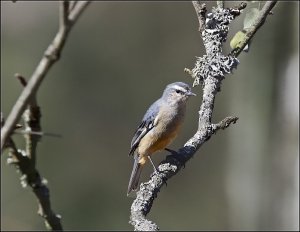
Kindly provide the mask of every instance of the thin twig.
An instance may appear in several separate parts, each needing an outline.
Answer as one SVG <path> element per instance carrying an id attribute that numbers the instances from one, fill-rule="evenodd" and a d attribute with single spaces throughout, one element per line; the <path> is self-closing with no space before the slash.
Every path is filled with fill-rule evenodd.
<path id="1" fill-rule="evenodd" d="M 30 157 L 26 156 L 26 152 L 17 149 L 15 144 L 10 137 L 8 141 L 9 145 L 9 156 L 8 163 L 15 165 L 22 175 L 22 186 L 25 187 L 28 185 L 31 187 L 38 201 L 39 208 L 37 213 L 45 219 L 45 223 L 48 228 L 55 231 L 62 231 L 63 229 L 61 223 L 61 216 L 54 213 L 51 207 L 50 197 L 50 193 L 45 181 L 40 175 L 38 171 L 35 167 Z"/>
<path id="2" fill-rule="evenodd" d="M 22 182 L 24 187 L 28 185 L 31 187 L 37 198 L 39 203 L 39 207 L 38 214 L 44 218 L 46 226 L 52 230 L 62 230 L 62 226 L 60 221 L 61 217 L 55 214 L 51 208 L 50 196 L 49 195 L 49 190 L 43 180 L 36 168 L 36 158 L 37 146 L 41 136 L 41 126 L 40 119 L 41 117 L 40 108 L 37 103 L 36 94 L 33 94 L 30 98 L 27 108 L 24 112 L 23 115 L 24 124 L 25 128 L 25 132 L 31 132 L 29 133 L 24 133 L 25 143 L 26 149 L 21 153 L 24 154 L 22 157 L 16 155 L 17 161 L 16 163 L 18 168 L 22 173 Z M 20 74 L 14 75 L 18 78 L 23 86 L 26 87 L 27 83 L 26 79 Z M 17 151 L 14 149 L 10 152 L 15 155 L 22 152 Z"/>
<path id="3" fill-rule="evenodd" d="M 264 23 L 267 17 L 270 13 L 274 6 L 276 5 L 277 1 L 267 1 L 263 7 L 260 11 L 258 16 L 253 24 L 250 29 L 247 30 L 246 35 L 243 40 L 242 42 L 241 40 L 239 47 L 235 49 L 232 50 L 230 54 L 236 57 L 241 53 L 246 45 L 247 45 L 258 30 Z"/>
<path id="4" fill-rule="evenodd" d="M 36 94 L 37 90 L 48 72 L 52 66 L 59 58 L 70 30 L 88 4 L 89 4 L 89 1 L 83 1 L 78 3 L 74 9 L 70 13 L 68 18 L 69 22 L 66 26 L 60 27 L 55 37 L 45 52 L 44 55 L 35 70 L 23 91 L 16 102 L 7 118 L 7 120 L 1 131 L 1 151 L 2 153 L 4 145 L 11 134 L 13 130 L 14 126 L 18 121 L 23 113 L 32 95 Z"/>
<path id="5" fill-rule="evenodd" d="M 38 171 L 35 166 L 35 160 L 33 159 L 34 153 L 30 155 L 27 154 L 26 151 L 18 150 L 14 142 L 11 137 L 9 137 L 5 146 L 8 150 L 9 155 L 7 161 L 8 164 L 12 164 L 16 166 L 17 170 L 19 170 L 22 175 L 21 180 L 21 184 L 23 187 L 30 186 L 38 200 L 38 214 L 44 218 L 47 228 L 54 230 L 59 231 L 63 230 L 61 223 L 61 215 L 55 214 L 51 207 L 50 196 L 46 181 L 40 175 Z M 4 123 L 4 117 L 1 111 L 1 125 L 5 124 Z M 31 152 L 31 149 L 25 148 Z M 28 140 L 25 141 L 28 142 Z"/>
<path id="6" fill-rule="evenodd" d="M 24 187 L 28 185 L 31 187 L 38 200 L 39 206 L 38 214 L 44 218 L 47 228 L 58 231 L 63 230 L 61 223 L 61 216 L 54 213 L 51 206 L 49 191 L 44 180 L 43 179 L 36 168 L 36 153 L 37 145 L 40 139 L 41 135 L 46 133 L 41 132 L 40 118 L 41 118 L 40 108 L 37 103 L 36 93 L 43 79 L 51 67 L 59 58 L 69 32 L 72 27 L 82 12 L 88 4 L 88 2 L 82 2 L 70 12 L 71 19 L 69 19 L 69 1 L 64 1 L 60 3 L 60 23 L 58 32 L 54 39 L 45 52 L 43 57 L 28 83 L 21 74 L 14 74 L 18 79 L 24 88 L 24 89 L 10 114 L 6 123 L 4 121 L 3 115 L 1 114 L 1 138 L 1 152 L 5 145 L 5 148 L 9 148 L 9 155 L 8 162 L 16 165 L 17 169 L 21 171 L 22 174 L 21 183 Z M 23 112 L 23 117 L 25 129 L 24 134 L 26 145 L 25 151 L 18 150 L 15 144 L 10 136 L 15 128 L 15 124 Z"/>
<path id="7" fill-rule="evenodd" d="M 5 123 L 5 121 L 4 116 L 2 111 L 1 113 L 1 130 Z M 10 137 L 4 145 L 4 149 L 9 147 L 10 145 L 10 140 L 11 142 Z M 18 129 L 22 127 L 22 125 L 18 124 L 17 123 L 14 127 L 13 133 L 14 132 L 16 132 L 15 129 Z M 2 156 L 2 153 L 1 154 Z"/>
<path id="8" fill-rule="evenodd" d="M 77 1 L 70 1 L 69 4 L 69 12 L 71 12 L 77 3 Z"/>
<path id="9" fill-rule="evenodd" d="M 24 121 L 25 131 L 35 132 L 40 133 L 41 131 L 40 117 L 41 118 L 40 108 L 37 103 L 36 94 L 35 94 L 30 97 L 27 108 L 24 112 L 22 116 Z M 36 151 L 37 145 L 40 140 L 40 135 L 38 135 L 33 133 L 29 133 L 25 134 L 24 132 L 24 135 L 26 147 L 25 151 L 27 156 L 29 157 L 32 163 L 32 166 L 35 167 L 36 155 Z M 21 75 L 19 74 L 15 74 L 15 75 L 23 86 L 26 87 L 27 83 L 26 79 Z"/>
<path id="10" fill-rule="evenodd" d="M 70 25 L 68 26 L 71 26 L 76 22 L 78 18 L 90 3 L 90 1 L 77 1 L 72 10 L 69 14 L 69 15 L 68 19 L 69 17 Z"/>
<path id="11" fill-rule="evenodd" d="M 18 73 L 16 73 L 15 76 L 19 81 L 23 87 L 26 87 L 27 83 L 27 81 L 25 77 Z M 28 102 L 28 105 L 32 107 L 37 107 L 37 105 L 36 94 L 33 94 L 30 98 Z"/>
<path id="12" fill-rule="evenodd" d="M 60 15 L 59 14 L 60 22 L 60 28 L 66 27 L 68 26 L 68 22 L 69 6 L 69 1 L 64 1 L 60 2 L 59 13 Z"/>
<path id="13" fill-rule="evenodd" d="M 15 76 L 19 81 L 24 88 L 27 84 L 27 81 L 26 80 L 23 76 L 18 73 L 16 73 Z"/>
<path id="14" fill-rule="evenodd" d="M 196 12 L 199 23 L 199 31 L 202 32 L 205 28 L 205 23 L 207 8 L 206 10 L 206 5 L 204 2 L 202 5 L 200 1 L 192 1 L 194 7 Z"/>
<path id="15" fill-rule="evenodd" d="M 16 134 L 20 134 L 24 135 L 25 134 L 29 134 L 42 136 L 46 136 L 60 138 L 63 136 L 61 134 L 46 132 L 39 131 L 35 131 L 19 130 L 15 130 L 14 133 Z"/>
<path id="16" fill-rule="evenodd" d="M 220 8 L 224 8 L 225 2 L 223 1 L 217 1 L 217 6 Z"/>
<path id="17" fill-rule="evenodd" d="M 238 5 L 233 7 L 232 9 L 235 10 L 235 11 L 240 13 L 242 10 L 246 8 L 247 4 L 246 2 L 240 2 Z"/>

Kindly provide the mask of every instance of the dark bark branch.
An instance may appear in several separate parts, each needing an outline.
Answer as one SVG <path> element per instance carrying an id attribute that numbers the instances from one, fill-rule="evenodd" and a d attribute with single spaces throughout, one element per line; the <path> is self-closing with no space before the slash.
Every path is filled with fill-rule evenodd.
<path id="1" fill-rule="evenodd" d="M 191 139 L 188 140 L 184 146 L 177 151 L 171 151 L 172 154 L 167 156 L 165 160 L 161 162 L 158 168 L 158 173 L 153 173 L 149 181 L 141 184 L 135 200 L 133 202 L 131 208 L 131 213 L 130 222 L 136 231 L 141 231 L 152 230 L 156 231 L 160 229 L 155 223 L 148 220 L 144 217 L 150 212 L 153 202 L 164 183 L 178 172 L 185 164 L 207 140 L 220 129 L 225 129 L 238 120 L 238 117 L 228 117 L 216 124 L 212 124 L 211 120 L 214 106 L 214 102 L 216 95 L 221 90 L 221 83 L 227 73 L 231 73 L 232 69 L 237 67 L 239 62 L 235 56 L 231 55 L 226 56 L 222 54 L 222 43 L 226 41 L 230 23 L 236 16 L 240 15 L 241 11 L 246 7 L 246 3 L 240 3 L 237 7 L 226 9 L 222 7 L 213 8 L 212 13 L 207 14 L 205 19 L 206 10 L 205 6 L 198 1 L 192 1 L 197 14 L 199 23 L 199 28 L 206 50 L 206 55 L 197 59 L 195 66 L 192 70 L 186 69 L 184 70 L 194 78 L 194 86 L 202 84 L 203 90 L 202 103 L 200 107 L 199 114 L 198 130 Z"/>
<path id="2" fill-rule="evenodd" d="M 83 1 L 77 3 L 73 10 L 69 13 L 68 20 L 69 22 L 66 24 L 62 23 L 55 37 L 45 52 L 44 55 L 35 70 L 23 91 L 16 102 L 7 118 L 7 120 L 3 127 L 1 131 L 1 153 L 3 150 L 4 145 L 11 134 L 13 130 L 14 126 L 18 121 L 23 113 L 30 99 L 37 91 L 40 85 L 48 72 L 54 63 L 59 60 L 60 55 L 71 28 L 89 3 L 89 1 Z M 66 23 L 65 17 L 65 13 L 64 14 L 64 20 L 60 20 Z M 64 6 L 63 12 L 65 12 L 65 4 L 64 2 Z"/>
<path id="3" fill-rule="evenodd" d="M 71 12 L 77 3 L 77 1 L 70 1 L 69 4 L 69 12 Z"/>
<path id="4" fill-rule="evenodd" d="M 60 3 L 59 15 L 60 21 L 60 28 L 65 27 L 69 26 L 68 25 L 68 21 L 69 7 L 69 1 L 63 1 L 61 2 Z"/>
<path id="5" fill-rule="evenodd" d="M 22 115 L 25 127 L 25 131 L 32 132 L 41 132 L 40 118 L 41 118 L 40 108 L 37 103 L 36 94 L 35 94 L 30 97 L 29 102 L 27 108 Z M 37 145 L 40 139 L 40 135 L 31 133 L 24 133 L 25 142 L 26 146 L 25 152 L 28 157 L 32 163 L 32 166 L 35 167 L 36 161 L 36 151 Z M 26 79 L 22 76 L 19 74 L 14 75 L 18 78 L 23 86 L 26 87 L 27 83 Z"/>
<path id="6" fill-rule="evenodd" d="M 17 149 L 15 144 L 11 138 L 8 139 L 9 153 L 9 157 L 7 161 L 10 164 L 14 164 L 21 173 L 22 174 L 21 181 L 22 186 L 25 187 L 29 185 L 34 193 L 38 201 L 39 208 L 37 213 L 44 218 L 46 226 L 49 229 L 57 231 L 62 231 L 63 229 L 61 223 L 61 216 L 54 213 L 51 207 L 50 196 L 49 190 L 46 184 L 46 181 L 40 175 L 33 162 L 31 158 L 27 156 L 26 152 Z"/>
<path id="7" fill-rule="evenodd" d="M 26 142 L 26 149 L 25 151 L 17 149 L 15 144 L 11 137 L 8 138 L 5 148 L 8 148 L 9 155 L 7 161 L 8 164 L 16 165 L 17 171 L 21 173 L 21 184 L 23 187 L 30 186 L 36 197 L 38 201 L 38 214 L 45 219 L 45 223 L 47 228 L 52 230 L 61 231 L 63 230 L 61 223 L 61 215 L 55 214 L 51 207 L 50 196 L 49 190 L 46 184 L 46 180 L 42 178 L 36 168 L 35 161 L 36 148 L 38 139 L 30 137 L 30 134 L 26 134 L 25 138 Z M 28 120 L 25 120 L 26 127 L 30 127 L 29 129 L 36 129 L 30 126 L 35 124 L 35 119 L 28 117 Z M 4 118 L 1 112 L 1 125 L 5 124 L 4 123 Z M 22 79 L 22 83 L 25 83 L 25 79 L 19 75 L 19 79 Z M 30 107 L 28 107 L 27 111 L 30 111 Z"/>
<path id="8" fill-rule="evenodd" d="M 19 81 L 24 88 L 27 84 L 27 81 L 26 80 L 23 76 L 18 73 L 16 73 L 15 76 Z"/>
<path id="9" fill-rule="evenodd" d="M 6 123 L 4 122 L 4 118 L 1 112 L 1 151 L 5 148 L 9 148 L 9 156 L 7 162 L 15 165 L 22 175 L 21 180 L 22 187 L 30 186 L 37 198 L 39 207 L 38 212 L 45 220 L 46 227 L 52 230 L 59 231 L 63 230 L 61 223 L 61 216 L 54 213 L 51 206 L 49 190 L 46 185 L 46 181 L 41 177 L 36 167 L 36 149 L 41 136 L 48 133 L 41 132 L 40 118 L 41 118 L 40 108 L 37 103 L 36 94 L 39 87 L 43 79 L 51 67 L 59 58 L 69 32 L 72 26 L 89 3 L 88 1 L 78 3 L 69 13 L 69 1 L 60 2 L 59 30 L 54 39 L 45 52 L 43 57 L 28 83 L 25 78 L 19 74 L 15 75 L 24 87 L 23 91 L 12 110 Z M 19 118 L 23 114 L 24 125 L 25 127 L 24 134 L 26 145 L 25 151 L 18 150 L 10 135 L 17 128 L 15 125 Z"/>

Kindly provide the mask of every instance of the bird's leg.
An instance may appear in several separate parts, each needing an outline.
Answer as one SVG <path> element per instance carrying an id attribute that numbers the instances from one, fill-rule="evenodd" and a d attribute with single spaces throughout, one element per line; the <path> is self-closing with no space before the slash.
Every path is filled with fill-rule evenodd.
<path id="1" fill-rule="evenodd" d="M 148 156 L 148 158 L 150 161 L 154 169 L 154 171 L 157 175 L 158 173 L 158 171 L 153 162 L 150 156 Z"/>
<path id="2" fill-rule="evenodd" d="M 166 148 L 164 149 L 174 155 L 179 154 L 177 152 L 168 148 Z"/>
<path id="3" fill-rule="evenodd" d="M 154 169 L 154 171 L 157 175 L 158 173 L 158 171 L 153 162 L 150 156 L 148 156 L 148 158 L 150 161 Z M 167 186 L 167 182 L 164 180 L 165 185 Z"/>

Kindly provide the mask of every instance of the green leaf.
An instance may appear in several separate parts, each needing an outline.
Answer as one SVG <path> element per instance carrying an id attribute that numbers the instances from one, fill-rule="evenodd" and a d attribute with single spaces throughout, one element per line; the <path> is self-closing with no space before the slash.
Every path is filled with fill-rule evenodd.
<path id="1" fill-rule="evenodd" d="M 241 31 L 238 31 L 231 40 L 230 42 L 230 46 L 232 49 L 236 49 L 236 48 L 240 47 L 241 42 L 244 41 L 244 40 L 246 36 L 245 32 Z"/>
<path id="2" fill-rule="evenodd" d="M 244 27 L 245 31 L 246 29 L 251 27 L 255 21 L 259 13 L 259 9 L 255 8 L 251 8 L 249 12 L 246 15 L 244 21 Z"/>

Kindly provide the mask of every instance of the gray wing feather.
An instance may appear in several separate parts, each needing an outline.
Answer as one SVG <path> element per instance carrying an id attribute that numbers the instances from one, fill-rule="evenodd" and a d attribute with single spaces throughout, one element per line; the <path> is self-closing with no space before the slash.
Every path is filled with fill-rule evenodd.
<path id="1" fill-rule="evenodd" d="M 139 126 L 136 131 L 131 142 L 131 148 L 129 154 L 130 155 L 132 155 L 135 151 L 139 144 L 139 143 L 144 136 L 151 130 L 152 130 L 155 125 L 154 124 L 155 119 L 158 114 L 160 107 L 161 103 L 160 99 L 158 100 L 152 104 L 145 114 L 140 125 Z"/>

